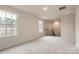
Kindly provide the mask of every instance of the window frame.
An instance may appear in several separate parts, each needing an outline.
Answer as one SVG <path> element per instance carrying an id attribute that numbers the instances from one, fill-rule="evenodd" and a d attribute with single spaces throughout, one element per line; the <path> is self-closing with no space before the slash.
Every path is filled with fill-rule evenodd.
<path id="1" fill-rule="evenodd" d="M 11 12 L 9 12 L 5 10 L 2 10 L 0 9 L 0 13 L 1 11 L 5 12 L 5 16 L 3 17 L 5 20 L 3 20 L 1 19 L 2 17 L 0 16 L 0 20 L 2 24 L 0 24 L 0 26 L 2 26 L 2 27 L 0 27 L 0 29 L 4 28 L 5 30 L 0 30 L 1 31 L 5 32 L 5 34 L 2 33 L 2 34 L 0 34 L 0 38 L 2 38 L 2 37 L 10 37 L 10 36 L 16 36 L 17 35 L 17 28 L 16 28 L 17 17 L 18 15 L 14 13 Z M 7 14 L 9 14 L 10 13 L 11 15 L 10 15 L 11 18 L 8 17 L 6 16 L 9 16 Z M 8 23 L 6 22 L 8 18 L 9 19 Z M 12 21 L 15 21 L 13 24 Z M 12 17 L 16 16 L 15 18 Z M 2 23 L 2 22 L 4 22 Z M 9 23 L 9 22 L 11 22 Z M 3 36 L 2 35 L 3 34 Z M 3 23 L 4 23 L 4 24 Z M 6 24 L 5 24 L 6 23 Z M 3 26 L 4 26 L 4 27 Z M 15 32 L 16 32 L 16 33 Z"/>
<path id="2" fill-rule="evenodd" d="M 43 20 L 38 20 L 38 30 L 39 32 L 43 32 L 44 30 L 43 24 Z"/>

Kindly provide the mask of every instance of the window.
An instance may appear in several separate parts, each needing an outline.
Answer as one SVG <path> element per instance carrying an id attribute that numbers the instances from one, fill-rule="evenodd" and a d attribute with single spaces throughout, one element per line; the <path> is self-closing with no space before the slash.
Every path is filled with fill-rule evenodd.
<path id="1" fill-rule="evenodd" d="M 8 12 L 6 11 L 0 10 L 0 37 L 12 36 L 16 35 L 16 21 L 17 15 L 13 13 Z"/>
<path id="2" fill-rule="evenodd" d="M 39 20 L 38 22 L 39 28 L 39 32 L 43 32 L 43 21 Z"/>

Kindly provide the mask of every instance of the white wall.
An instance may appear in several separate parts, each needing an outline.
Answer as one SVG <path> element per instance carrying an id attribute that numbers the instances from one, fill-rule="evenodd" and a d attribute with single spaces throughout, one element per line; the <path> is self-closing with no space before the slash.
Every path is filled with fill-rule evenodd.
<path id="1" fill-rule="evenodd" d="M 66 39 L 68 42 L 75 43 L 75 14 L 67 14 L 69 15 L 65 15 L 61 17 L 61 37 Z"/>
<path id="2" fill-rule="evenodd" d="M 38 22 L 39 18 L 34 16 L 35 15 L 31 15 L 20 10 L 13 8 L 9 6 L 0 6 L 0 9 L 11 12 L 18 14 L 17 25 L 18 34 L 15 38 L 15 35 L 14 37 L 0 38 L 0 50 L 11 46 L 16 45 L 20 43 L 25 42 L 30 40 L 35 39 L 39 37 L 44 35 L 44 31 L 43 33 L 39 33 L 38 30 Z"/>
<path id="3" fill-rule="evenodd" d="M 79 50 L 79 6 L 77 6 L 76 11 L 76 46 Z"/>

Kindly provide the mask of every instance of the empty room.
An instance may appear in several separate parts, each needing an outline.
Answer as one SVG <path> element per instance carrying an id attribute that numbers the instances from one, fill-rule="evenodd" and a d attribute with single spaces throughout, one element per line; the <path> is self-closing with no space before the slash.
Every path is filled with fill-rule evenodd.
<path id="1" fill-rule="evenodd" d="M 78 54 L 79 52 L 79 6 L 77 5 L 0 5 L 0 54 Z"/>

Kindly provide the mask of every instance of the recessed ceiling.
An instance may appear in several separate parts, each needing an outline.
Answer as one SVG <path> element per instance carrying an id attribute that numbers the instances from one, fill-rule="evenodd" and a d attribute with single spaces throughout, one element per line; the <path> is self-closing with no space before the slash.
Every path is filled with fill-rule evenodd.
<path id="1" fill-rule="evenodd" d="M 46 6 L 42 5 L 12 5 L 12 7 L 19 9 L 23 11 L 28 12 L 37 16 L 44 19 L 52 19 L 50 20 L 55 19 L 61 16 L 72 13 L 75 13 L 75 10 L 76 6 L 72 5 L 67 5 L 65 6 L 66 8 L 62 10 L 60 10 L 58 9 L 64 5 L 44 5 Z"/>

